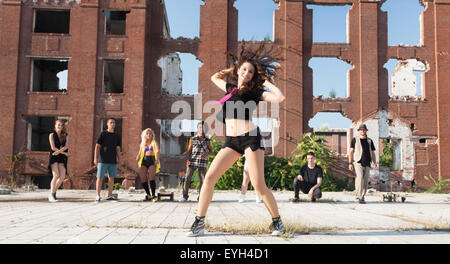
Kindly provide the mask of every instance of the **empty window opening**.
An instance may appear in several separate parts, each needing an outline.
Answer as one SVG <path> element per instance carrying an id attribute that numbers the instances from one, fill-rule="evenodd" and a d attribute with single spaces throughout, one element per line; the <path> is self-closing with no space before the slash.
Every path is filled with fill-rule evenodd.
<path id="1" fill-rule="evenodd" d="M 422 97 L 424 88 L 423 79 L 424 74 L 427 69 L 426 65 L 422 62 L 415 59 L 401 60 L 391 59 L 384 65 L 388 72 L 389 82 L 389 96 L 393 97 L 396 96 L 408 96 L 415 97 L 413 96 Z"/>
<path id="2" fill-rule="evenodd" d="M 123 93 L 124 85 L 124 61 L 114 60 L 105 60 L 103 66 L 104 66 L 103 71 L 103 89 L 104 93 Z"/>
<path id="3" fill-rule="evenodd" d="M 49 60 L 33 59 L 32 62 L 32 80 L 31 91 L 36 92 L 62 92 L 67 91 L 68 65 L 68 60 Z"/>
<path id="4" fill-rule="evenodd" d="M 195 56 L 189 53 L 183 53 L 177 52 L 175 53 L 171 53 L 163 57 L 158 60 L 158 65 L 161 69 L 162 73 L 162 94 L 179 95 L 177 96 L 186 95 L 191 95 L 198 94 L 198 81 L 199 69 L 202 64 Z"/>
<path id="5" fill-rule="evenodd" d="M 352 126 L 352 121 L 344 116 L 338 112 L 318 112 L 314 117 L 309 120 L 309 125 L 317 135 L 323 136 L 325 140 L 325 144 L 328 148 L 334 152 L 339 155 L 347 155 L 347 130 Z"/>
<path id="6" fill-rule="evenodd" d="M 423 43 L 421 28 L 422 13 L 424 9 L 419 0 L 404 0 L 400 1 L 392 0 L 388 0 L 381 6 L 381 10 L 387 12 L 388 32 L 388 45 L 392 46 L 401 45 L 422 45 Z"/>
<path id="7" fill-rule="evenodd" d="M 426 138 L 420 138 L 419 141 L 419 143 L 425 144 L 426 142 Z"/>
<path id="8" fill-rule="evenodd" d="M 323 58 L 313 57 L 309 62 L 309 66 L 313 71 L 313 96 L 317 97 L 321 96 L 325 98 L 345 98 L 349 96 L 348 85 L 348 72 L 352 67 L 351 65 L 341 60 L 334 58 Z"/>
<path id="9" fill-rule="evenodd" d="M 105 16 L 105 34 L 108 35 L 125 35 L 126 33 L 126 15 L 131 12 L 129 11 L 109 11 L 105 10 L 104 12 Z"/>
<path id="10" fill-rule="evenodd" d="M 184 152 L 186 142 L 186 139 L 184 135 L 177 136 L 177 131 L 175 131 L 173 126 L 177 126 L 179 131 L 185 131 L 187 135 L 191 133 L 186 131 L 191 129 L 188 127 L 183 128 L 182 124 L 185 123 L 180 120 L 163 120 L 157 119 L 156 121 L 159 126 L 160 124 L 160 134 L 159 141 L 160 151 L 161 155 L 173 156 L 180 155 Z"/>
<path id="11" fill-rule="evenodd" d="M 239 0 L 234 3 L 234 7 L 238 10 L 238 40 L 255 41 L 260 41 L 264 40 L 269 41 L 274 41 L 274 12 L 279 6 L 272 0 Z"/>
<path id="12" fill-rule="evenodd" d="M 70 26 L 70 10 L 51 10 L 35 9 L 34 16 L 34 33 L 55 33 L 68 34 Z"/>
<path id="13" fill-rule="evenodd" d="M 348 12 L 352 5 L 329 6 L 327 5 L 307 5 L 307 9 L 308 8 L 313 10 L 313 42 L 345 43 L 349 43 L 348 30 L 347 28 L 348 24 Z"/>
<path id="14" fill-rule="evenodd" d="M 200 37 L 200 6 L 204 4 L 203 0 L 185 0 L 181 1 L 177 0 L 164 0 L 160 2 L 165 3 L 165 11 L 163 23 L 164 23 L 164 37 L 169 38 L 179 38 L 177 37 L 191 38 Z"/>
<path id="15" fill-rule="evenodd" d="M 50 151 L 49 134 L 54 131 L 55 121 L 58 119 L 69 120 L 69 117 L 65 116 L 26 116 L 27 128 L 28 137 L 27 142 L 27 149 L 31 151 Z"/>

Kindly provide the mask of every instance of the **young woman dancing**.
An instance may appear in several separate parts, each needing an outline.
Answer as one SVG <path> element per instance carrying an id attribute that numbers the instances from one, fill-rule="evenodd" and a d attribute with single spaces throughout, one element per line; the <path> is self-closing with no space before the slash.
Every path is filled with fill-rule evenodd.
<path id="1" fill-rule="evenodd" d="M 213 195 L 214 187 L 221 176 L 244 154 L 247 160 L 250 179 L 256 191 L 261 197 L 272 218 L 271 230 L 273 230 L 272 235 L 280 235 L 284 233 L 284 226 L 280 218 L 276 201 L 272 193 L 265 184 L 264 175 L 264 149 L 261 144 L 261 137 L 259 128 L 252 123 L 251 116 L 260 101 L 279 103 L 283 102 L 285 98 L 281 91 L 269 80 L 275 76 L 276 60 L 270 53 L 265 45 L 261 44 L 257 49 L 243 46 L 239 58 L 233 57 L 234 65 L 230 68 L 214 74 L 210 80 L 227 95 L 218 102 L 223 103 L 222 112 L 217 116 L 225 121 L 226 137 L 225 143 L 209 167 L 201 190 L 197 213 L 188 236 L 198 236 L 204 234 L 206 213 Z M 263 89 L 263 87 L 269 88 L 270 92 Z M 231 82 L 226 82 L 228 76 Z"/>

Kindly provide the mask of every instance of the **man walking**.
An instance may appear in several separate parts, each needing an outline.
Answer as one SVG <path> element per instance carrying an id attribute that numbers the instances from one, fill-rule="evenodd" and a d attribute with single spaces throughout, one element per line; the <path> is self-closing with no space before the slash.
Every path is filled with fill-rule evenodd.
<path id="1" fill-rule="evenodd" d="M 198 174 L 200 179 L 199 193 L 200 191 L 206 174 L 206 170 L 208 161 L 208 155 L 212 153 L 212 148 L 210 139 L 206 137 L 205 133 L 206 123 L 203 121 L 197 124 L 197 135 L 190 139 L 188 148 L 187 153 L 187 166 L 186 177 L 183 188 L 183 196 L 180 200 L 180 202 L 186 202 L 190 196 L 188 194 L 189 190 L 192 176 L 195 170 L 198 170 Z"/>
<path id="2" fill-rule="evenodd" d="M 299 202 L 299 192 L 300 190 L 304 193 L 308 195 L 309 199 L 313 202 L 322 197 L 322 193 L 320 187 L 322 183 L 323 174 L 323 170 L 320 166 L 315 164 L 315 157 L 313 152 L 306 153 L 307 159 L 307 164 L 302 167 L 298 176 L 294 180 L 294 199 L 290 200 L 293 202 Z"/>
<path id="3" fill-rule="evenodd" d="M 349 156 L 349 170 L 355 170 L 356 176 L 355 184 L 356 198 L 360 204 L 364 204 L 365 202 L 364 196 L 365 196 L 368 186 L 368 182 L 372 161 L 374 165 L 373 169 L 377 168 L 376 162 L 375 149 L 373 142 L 370 138 L 367 137 L 367 132 L 368 130 L 365 124 L 361 124 L 358 129 L 359 134 L 360 135 L 352 139 L 350 149 Z"/>
<path id="4" fill-rule="evenodd" d="M 98 203 L 101 199 L 100 195 L 103 178 L 106 172 L 108 172 L 108 195 L 107 200 L 116 200 L 112 195 L 113 190 L 114 186 L 114 179 L 117 175 L 117 164 L 120 164 L 120 158 L 121 138 L 119 134 L 115 133 L 115 127 L 116 123 L 114 118 L 109 118 L 107 121 L 107 130 L 102 132 L 97 140 L 95 147 L 94 163 L 97 167 L 97 172 L 96 191 L 97 193 L 96 200 Z M 101 161 L 98 160 L 99 154 L 100 154 Z"/>

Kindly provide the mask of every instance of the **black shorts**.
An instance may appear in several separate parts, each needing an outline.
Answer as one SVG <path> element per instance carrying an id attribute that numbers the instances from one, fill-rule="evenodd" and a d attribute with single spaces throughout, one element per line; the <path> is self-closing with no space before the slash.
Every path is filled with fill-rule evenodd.
<path id="1" fill-rule="evenodd" d="M 222 148 L 224 148 L 228 147 L 234 150 L 242 155 L 244 154 L 246 148 L 250 147 L 252 151 L 255 151 L 259 149 L 263 149 L 264 150 L 261 139 L 262 139 L 259 128 L 258 127 L 257 131 L 254 130 L 241 135 L 235 137 L 227 136 L 224 144 Z"/>
<path id="2" fill-rule="evenodd" d="M 146 166 L 147 168 L 151 166 L 155 165 L 155 160 L 154 156 L 144 156 L 142 163 L 142 166 Z"/>

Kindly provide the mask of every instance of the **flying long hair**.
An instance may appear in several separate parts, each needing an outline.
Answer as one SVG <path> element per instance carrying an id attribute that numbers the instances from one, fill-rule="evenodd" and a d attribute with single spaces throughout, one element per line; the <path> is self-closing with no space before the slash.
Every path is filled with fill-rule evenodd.
<path id="1" fill-rule="evenodd" d="M 243 41 L 241 44 L 241 48 L 238 56 L 231 53 L 228 54 L 233 62 L 233 70 L 230 78 L 232 82 L 237 83 L 238 79 L 237 70 L 246 62 L 250 63 L 255 67 L 255 72 L 252 80 L 245 84 L 243 88 L 236 92 L 240 95 L 250 92 L 254 89 L 263 89 L 263 83 L 267 80 L 272 81 L 277 74 L 276 70 L 280 68 L 279 62 L 283 60 L 280 54 L 280 50 L 273 44 L 270 44 L 266 42 L 262 42 L 257 44 L 253 44 Z"/>

